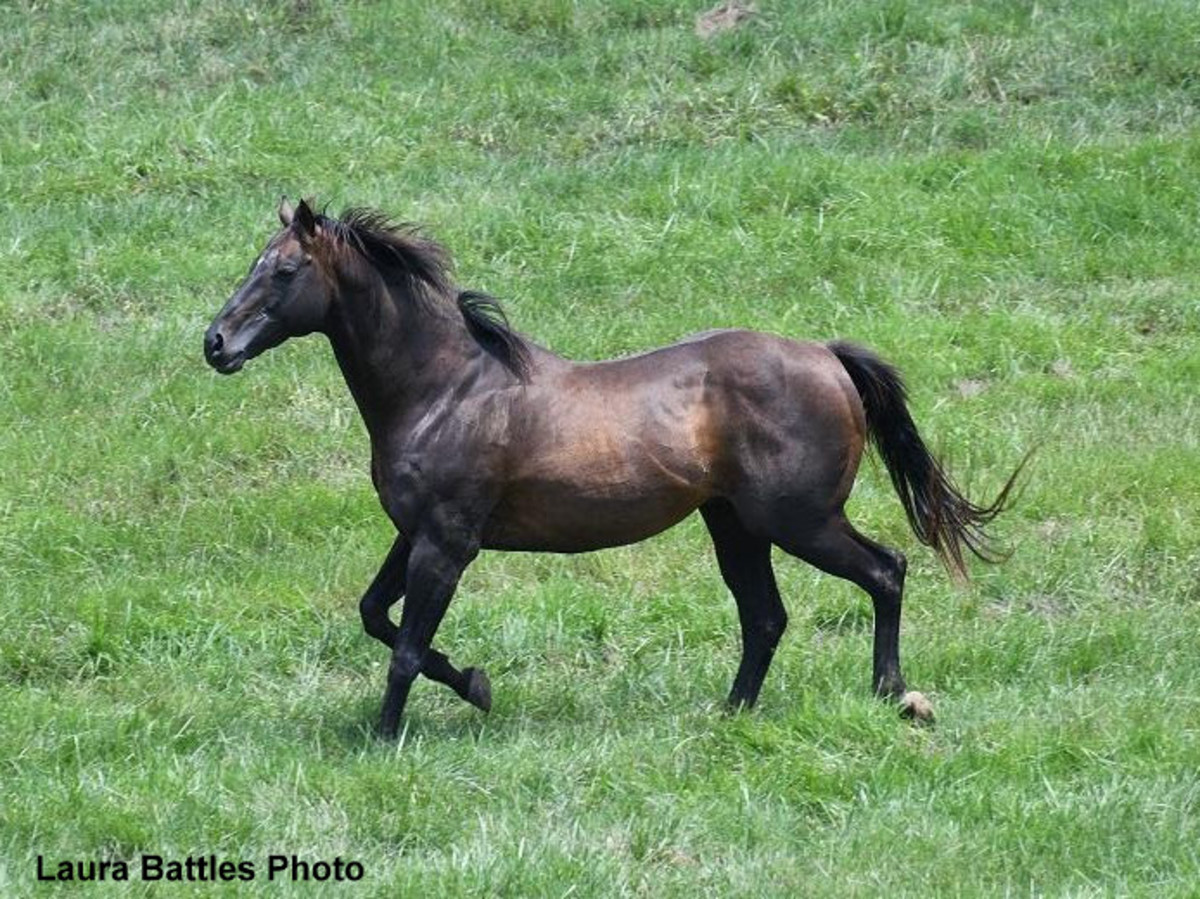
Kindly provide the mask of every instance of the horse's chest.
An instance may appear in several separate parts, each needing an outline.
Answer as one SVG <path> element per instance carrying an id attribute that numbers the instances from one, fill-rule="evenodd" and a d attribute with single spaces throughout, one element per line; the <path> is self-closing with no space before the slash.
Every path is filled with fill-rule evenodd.
<path id="1" fill-rule="evenodd" d="M 489 504 L 489 496 L 494 492 L 489 485 L 488 468 L 478 454 L 441 448 L 432 452 L 409 452 L 381 458 L 372 466 L 376 490 L 383 508 L 401 531 L 410 535 L 446 516 L 465 521 L 483 517 Z"/>
<path id="2" fill-rule="evenodd" d="M 399 464 L 392 460 L 376 457 L 372 463 L 372 480 L 381 505 L 399 529 L 407 532 L 404 522 L 411 528 L 417 510 L 421 479 L 420 470 Z"/>

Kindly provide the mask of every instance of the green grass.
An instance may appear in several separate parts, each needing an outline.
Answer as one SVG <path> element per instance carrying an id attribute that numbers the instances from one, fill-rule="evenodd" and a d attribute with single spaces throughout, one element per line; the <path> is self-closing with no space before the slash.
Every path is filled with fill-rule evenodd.
<path id="1" fill-rule="evenodd" d="M 706 43 L 692 32 L 698 5 L 656 0 L 370 3 L 5 4 L 0 13 L 0 893 L 32 894 L 35 861 L 214 854 L 264 867 L 267 853 L 361 860 L 368 875 L 348 895 L 1193 895 L 1200 878 L 1200 406 L 1200 9 L 1188 2 L 763 2 L 756 21 Z M 907 373 L 919 425 L 975 496 L 987 496 L 1028 448 L 1040 445 L 1018 505 L 999 525 L 1015 556 L 957 589 L 911 536 L 880 464 L 866 465 L 851 507 L 859 527 L 910 554 L 903 651 L 909 683 L 934 697 L 938 726 L 913 730 L 869 695 L 870 603 L 852 588 L 782 557 L 776 566 L 792 620 L 755 713 L 727 718 L 720 709 L 738 658 L 737 620 L 697 520 L 639 546 L 579 558 L 486 554 L 468 573 L 437 641 L 457 662 L 489 669 L 497 704 L 485 718 L 431 682 L 415 689 L 399 746 L 372 737 L 387 655 L 360 631 L 356 601 L 389 546 L 388 525 L 369 486 L 366 438 L 325 344 L 295 341 L 223 380 L 202 362 L 200 334 L 270 232 L 280 193 L 377 206 L 428 225 L 458 256 L 460 281 L 501 295 L 518 327 L 573 358 L 606 358 L 721 325 L 868 342 Z M 137 882 L 78 889 L 80 895 L 143 895 Z M 306 893 L 259 877 L 251 894 Z M 198 884 L 191 893 L 218 896 L 235 888 Z"/>

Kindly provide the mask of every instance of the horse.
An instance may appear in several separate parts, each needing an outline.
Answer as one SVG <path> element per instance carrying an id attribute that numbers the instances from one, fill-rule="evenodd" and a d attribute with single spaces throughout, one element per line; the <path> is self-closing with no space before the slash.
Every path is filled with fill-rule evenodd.
<path id="1" fill-rule="evenodd" d="M 485 713 L 491 709 L 493 689 L 483 669 L 457 667 L 431 643 L 465 569 L 482 549 L 578 553 L 642 541 L 699 511 L 712 540 L 720 573 L 736 602 L 742 637 L 741 659 L 727 700 L 733 710 L 754 705 L 788 619 L 772 569 L 771 546 L 864 589 L 874 605 L 873 690 L 899 702 L 907 717 L 931 718 L 931 709 L 920 694 L 908 693 L 898 655 L 906 556 L 857 532 L 843 509 L 868 440 L 878 448 L 917 540 L 932 548 L 953 574 L 966 577 L 965 550 L 988 562 L 1002 557 L 985 529 L 1007 505 L 1019 466 L 989 505 L 967 500 L 925 445 L 908 410 L 906 388 L 899 372 L 870 350 L 848 342 L 813 343 L 745 330 L 711 330 L 638 355 L 600 362 L 571 362 L 514 331 L 494 297 L 455 286 L 449 254 L 420 229 L 374 210 L 354 207 L 336 218 L 283 198 L 276 232 L 204 335 L 204 358 L 218 373 L 229 374 L 287 339 L 318 332 L 326 336 L 370 437 L 372 483 L 397 536 L 359 605 L 364 630 L 392 650 L 378 730 L 393 739 L 417 674 L 446 685 Z M 388 610 L 405 597 L 398 626 Z"/>

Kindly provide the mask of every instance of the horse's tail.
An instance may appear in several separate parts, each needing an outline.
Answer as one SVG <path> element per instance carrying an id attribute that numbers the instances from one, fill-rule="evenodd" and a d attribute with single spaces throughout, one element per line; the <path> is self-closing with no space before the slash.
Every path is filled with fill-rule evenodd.
<path id="1" fill-rule="evenodd" d="M 984 561 L 996 562 L 1006 557 L 984 530 L 1008 505 L 1011 491 L 1025 461 L 1015 470 L 991 505 L 981 506 L 973 503 L 962 494 L 922 440 L 907 408 L 907 391 L 901 376 L 896 369 L 865 348 L 838 340 L 827 345 L 847 371 L 863 402 L 869 436 L 882 456 L 913 531 L 921 542 L 933 548 L 952 574 L 967 577 L 963 547 Z"/>

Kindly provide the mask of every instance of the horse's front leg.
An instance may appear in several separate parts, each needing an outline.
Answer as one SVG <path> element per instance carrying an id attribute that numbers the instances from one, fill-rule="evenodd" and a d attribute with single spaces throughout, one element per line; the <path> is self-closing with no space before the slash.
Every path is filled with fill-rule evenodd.
<path id="1" fill-rule="evenodd" d="M 390 648 L 394 646 L 397 628 L 388 615 L 389 610 L 405 593 L 411 544 L 403 534 L 397 536 L 380 569 L 360 601 L 360 612 L 364 629 L 368 635 L 382 642 Z"/>
<path id="2" fill-rule="evenodd" d="M 367 634 L 394 648 L 399 630 L 389 617 L 388 611 L 405 593 L 412 544 L 402 535 L 398 535 L 382 566 L 360 601 L 360 611 L 364 628 Z M 483 670 L 474 668 L 459 670 L 452 665 L 447 656 L 431 648 L 428 652 L 420 673 L 432 680 L 449 686 L 463 699 L 484 711 L 491 711 L 491 684 Z"/>
<path id="3" fill-rule="evenodd" d="M 400 719 L 414 678 L 428 669 L 443 674 L 438 664 L 453 668 L 439 652 L 431 657 L 430 645 L 452 598 L 462 572 L 478 552 L 478 542 L 441 536 L 417 536 L 408 557 L 407 596 L 393 646 L 393 654 L 382 708 L 380 730 L 384 738 L 394 738 L 398 731 Z M 470 675 L 463 671 L 458 676 L 469 679 L 461 686 L 470 694 Z M 490 689 L 486 699 L 490 706 Z"/>

